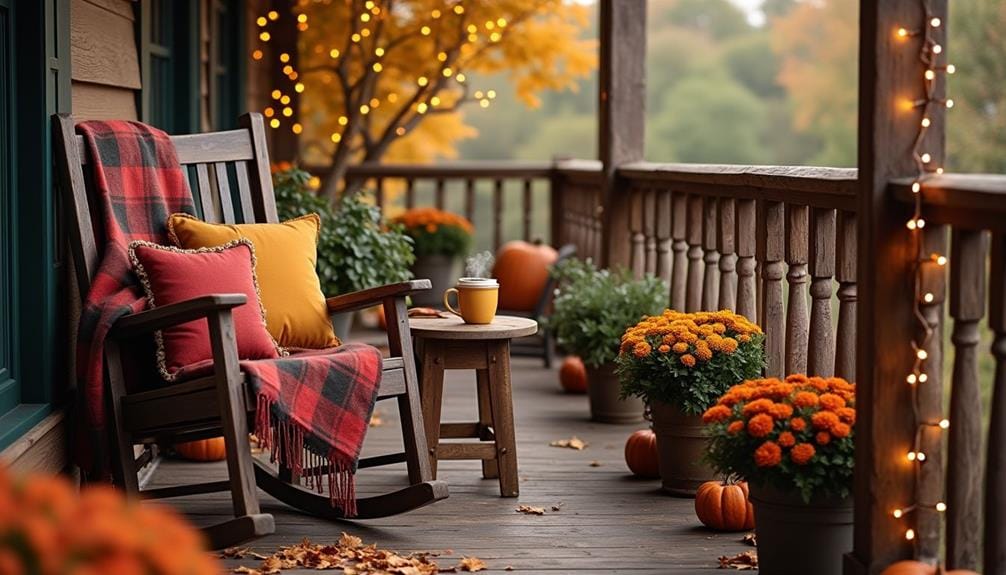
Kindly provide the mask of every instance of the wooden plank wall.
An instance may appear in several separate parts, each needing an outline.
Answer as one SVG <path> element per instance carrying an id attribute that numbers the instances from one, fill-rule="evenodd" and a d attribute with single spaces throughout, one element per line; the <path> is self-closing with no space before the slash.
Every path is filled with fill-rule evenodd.
<path id="1" fill-rule="evenodd" d="M 134 2 L 127 0 L 71 0 L 71 54 L 72 66 L 71 85 L 73 114 L 80 119 L 137 118 L 135 91 L 141 89 L 139 60 L 136 45 L 134 22 Z"/>

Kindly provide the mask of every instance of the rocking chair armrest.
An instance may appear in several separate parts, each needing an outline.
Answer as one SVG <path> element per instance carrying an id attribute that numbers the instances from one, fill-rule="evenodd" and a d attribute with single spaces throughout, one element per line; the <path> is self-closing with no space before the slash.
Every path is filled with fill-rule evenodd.
<path id="1" fill-rule="evenodd" d="M 233 309 L 246 303 L 248 298 L 243 294 L 234 293 L 230 294 L 214 294 L 202 296 L 125 316 L 116 321 L 109 333 L 109 337 L 119 339 L 152 332 L 157 330 L 182 324 L 194 320 L 206 318 L 217 312 Z"/>
<path id="2" fill-rule="evenodd" d="M 389 298 L 403 297 L 432 287 L 430 280 L 426 279 L 418 279 L 366 289 L 342 295 L 327 298 L 326 303 L 329 314 L 353 311 L 373 306 L 380 303 Z"/>

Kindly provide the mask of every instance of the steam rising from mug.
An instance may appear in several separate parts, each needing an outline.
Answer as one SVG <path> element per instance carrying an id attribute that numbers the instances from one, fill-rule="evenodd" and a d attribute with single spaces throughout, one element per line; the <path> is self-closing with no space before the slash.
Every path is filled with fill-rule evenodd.
<path id="1" fill-rule="evenodd" d="M 489 278 L 494 262 L 494 257 L 492 253 L 488 251 L 474 254 L 466 259 L 466 277 L 475 278 Z"/>

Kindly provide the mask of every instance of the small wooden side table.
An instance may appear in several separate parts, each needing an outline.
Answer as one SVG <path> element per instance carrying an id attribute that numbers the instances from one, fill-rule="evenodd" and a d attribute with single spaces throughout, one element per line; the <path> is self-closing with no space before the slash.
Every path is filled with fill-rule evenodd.
<path id="1" fill-rule="evenodd" d="M 410 326 L 417 343 L 421 365 L 420 383 L 426 435 L 430 450 L 431 464 L 435 478 L 438 460 L 481 459 L 483 478 L 499 478 L 501 496 L 514 497 L 519 494 L 510 366 L 510 339 L 534 335 L 539 327 L 532 319 L 498 315 L 490 325 L 467 325 L 459 318 L 410 318 Z M 444 371 L 449 369 L 474 369 L 476 373 L 478 401 L 478 421 L 469 423 L 441 423 Z M 477 438 L 479 442 L 440 442 L 440 439 Z"/>

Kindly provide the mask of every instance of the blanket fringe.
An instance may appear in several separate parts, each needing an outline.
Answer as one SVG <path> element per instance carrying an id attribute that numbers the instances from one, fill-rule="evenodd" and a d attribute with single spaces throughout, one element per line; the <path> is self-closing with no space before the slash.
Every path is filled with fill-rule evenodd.
<path id="1" fill-rule="evenodd" d="M 267 395 L 258 394 L 254 427 L 254 432 L 261 448 L 270 450 L 270 462 L 289 468 L 295 477 L 303 478 L 305 487 L 316 491 L 321 494 L 325 485 L 322 477 L 327 475 L 327 485 L 329 497 L 332 505 L 341 509 L 346 517 L 353 517 L 357 515 L 355 484 L 355 477 L 352 466 L 337 460 L 333 452 L 320 453 L 304 441 L 305 431 L 300 425 L 286 418 L 278 417 L 272 412 L 273 402 Z"/>

